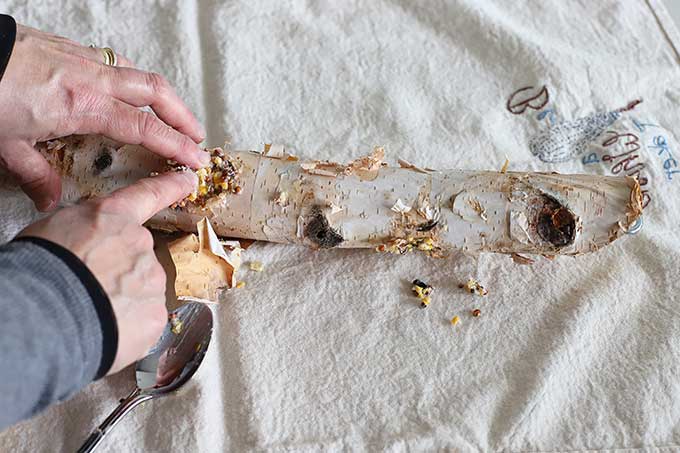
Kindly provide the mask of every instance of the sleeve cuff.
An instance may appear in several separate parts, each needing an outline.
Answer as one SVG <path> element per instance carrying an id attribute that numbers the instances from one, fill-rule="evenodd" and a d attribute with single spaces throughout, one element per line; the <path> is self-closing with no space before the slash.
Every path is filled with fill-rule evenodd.
<path id="1" fill-rule="evenodd" d="M 16 38 L 17 25 L 15 21 L 10 15 L 0 14 L 0 80 L 2 79 L 12 53 Z"/>
<path id="2" fill-rule="evenodd" d="M 51 241 L 39 237 L 25 236 L 14 240 L 29 242 L 41 247 L 56 256 L 67 266 L 80 281 L 89 295 L 98 317 L 102 333 L 102 350 L 101 361 L 95 379 L 103 377 L 110 369 L 116 356 L 118 344 L 118 330 L 115 315 L 108 296 L 97 279 L 82 261 L 69 250 Z"/>

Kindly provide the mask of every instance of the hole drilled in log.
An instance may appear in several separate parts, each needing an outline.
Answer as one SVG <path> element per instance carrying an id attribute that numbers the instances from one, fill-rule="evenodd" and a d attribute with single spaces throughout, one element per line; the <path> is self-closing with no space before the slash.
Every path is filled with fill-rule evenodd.
<path id="1" fill-rule="evenodd" d="M 113 159 L 110 150 L 106 149 L 102 149 L 96 158 L 94 162 L 94 172 L 93 170 L 94 175 L 98 175 L 109 167 L 111 166 Z"/>
<path id="2" fill-rule="evenodd" d="M 310 220 L 305 229 L 305 236 L 321 248 L 331 248 L 335 247 L 344 241 L 343 237 L 331 227 L 327 219 L 319 207 L 315 207 L 312 211 Z"/>
<path id="3" fill-rule="evenodd" d="M 545 241 L 550 243 L 556 247 L 563 247 L 574 243 L 576 232 L 576 216 L 568 209 L 562 205 L 555 199 L 547 195 L 543 195 L 543 206 L 538 215 L 537 222 L 537 231 L 540 237 Z"/>

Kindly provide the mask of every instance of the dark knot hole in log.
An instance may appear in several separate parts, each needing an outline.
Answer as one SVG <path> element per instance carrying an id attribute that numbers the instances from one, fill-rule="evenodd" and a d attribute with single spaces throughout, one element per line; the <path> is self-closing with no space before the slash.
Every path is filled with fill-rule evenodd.
<path id="1" fill-rule="evenodd" d="M 94 172 L 93 170 L 94 175 L 98 175 L 106 169 L 111 166 L 113 159 L 111 152 L 107 149 L 102 149 L 94 161 Z"/>
<path id="2" fill-rule="evenodd" d="M 305 230 L 305 236 L 321 248 L 331 248 L 335 247 L 344 241 L 344 237 L 331 227 L 326 217 L 319 207 L 314 207 L 312 211 L 310 219 Z"/>
<path id="3" fill-rule="evenodd" d="M 563 247 L 573 243 L 575 239 L 576 231 L 576 215 L 552 197 L 544 195 L 543 207 L 538 215 L 537 228 L 537 232 L 542 239 L 556 247 Z"/>

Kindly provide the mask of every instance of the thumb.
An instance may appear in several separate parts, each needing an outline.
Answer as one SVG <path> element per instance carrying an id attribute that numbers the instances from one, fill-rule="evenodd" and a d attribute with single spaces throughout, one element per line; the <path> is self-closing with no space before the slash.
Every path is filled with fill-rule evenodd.
<path id="1" fill-rule="evenodd" d="M 38 211 L 47 211 L 56 207 L 61 195 L 61 180 L 55 169 L 45 159 L 30 143 L 20 140 L 10 140 L 0 143 L 0 163 L 17 181 L 23 190 L 33 201 Z"/>

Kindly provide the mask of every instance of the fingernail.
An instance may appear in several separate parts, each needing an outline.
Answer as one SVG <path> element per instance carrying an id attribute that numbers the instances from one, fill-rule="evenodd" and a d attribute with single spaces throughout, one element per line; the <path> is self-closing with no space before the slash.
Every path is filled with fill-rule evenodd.
<path id="1" fill-rule="evenodd" d="M 196 187 L 198 183 L 198 178 L 195 172 L 191 170 L 186 170 L 180 173 L 184 175 L 184 176 L 190 183 L 193 187 Z"/>
<path id="2" fill-rule="evenodd" d="M 199 125 L 199 135 L 200 141 L 203 141 L 206 137 L 207 133 L 205 128 L 201 125 Z"/>
<path id="3" fill-rule="evenodd" d="M 210 154 L 206 151 L 201 151 L 199 154 L 199 160 L 202 166 L 207 166 L 210 164 L 211 158 Z"/>

